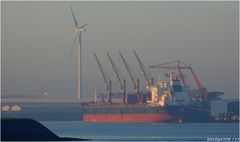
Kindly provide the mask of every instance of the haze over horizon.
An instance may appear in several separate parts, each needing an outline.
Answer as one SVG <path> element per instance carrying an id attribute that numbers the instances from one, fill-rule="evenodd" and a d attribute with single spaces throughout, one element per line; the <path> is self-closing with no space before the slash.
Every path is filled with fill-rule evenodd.
<path id="1" fill-rule="evenodd" d="M 181 60 L 188 64 L 192 64 L 194 70 L 197 74 L 204 86 L 210 91 L 220 91 L 225 93 L 224 98 L 239 98 L 239 92 L 239 25 L 238 1 L 220 2 L 209 2 L 205 1 L 197 2 L 190 1 L 180 2 L 167 2 L 163 1 L 147 2 L 97 2 L 75 1 L 71 3 L 76 16 L 78 20 L 90 22 L 83 36 L 83 85 L 82 96 L 86 98 L 91 98 L 95 88 L 100 93 L 105 93 L 105 88 L 103 80 L 93 55 L 96 52 L 105 70 L 113 81 L 113 92 L 119 92 L 119 85 L 107 57 L 106 52 L 109 52 L 121 73 L 127 81 L 127 92 L 132 92 L 132 85 L 118 54 L 119 50 L 123 54 L 129 64 L 141 81 L 141 90 L 145 90 L 144 80 L 141 74 L 140 69 L 131 49 L 135 49 L 145 66 L 158 64 L 176 60 Z M 47 98 L 61 99 L 62 98 L 77 99 L 76 90 L 76 49 L 74 49 L 73 56 L 69 59 L 75 33 L 75 29 L 68 1 L 54 2 L 43 1 L 39 2 L 27 1 L 23 2 L 13 1 L 1 1 L 2 40 L 1 51 L 2 60 L 1 95 L 16 94 L 40 94 L 47 91 Z M 160 71 L 156 69 L 148 69 L 157 81 Z M 186 76 L 190 81 L 192 88 L 196 88 L 189 71 Z M 164 78 L 164 71 L 161 71 L 161 78 Z"/>

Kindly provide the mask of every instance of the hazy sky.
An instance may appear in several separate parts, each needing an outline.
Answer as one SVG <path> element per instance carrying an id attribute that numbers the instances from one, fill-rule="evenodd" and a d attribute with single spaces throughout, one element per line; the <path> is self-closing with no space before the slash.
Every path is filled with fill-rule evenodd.
<path id="1" fill-rule="evenodd" d="M 93 55 L 95 53 L 97 54 L 106 71 L 113 80 L 113 91 L 119 91 L 119 86 L 106 55 L 107 50 L 110 53 L 121 73 L 128 82 L 128 92 L 132 92 L 132 87 L 128 78 L 127 74 L 118 54 L 120 50 L 128 62 L 142 81 L 141 86 L 142 90 L 145 89 L 142 76 L 132 51 L 132 48 L 136 50 L 145 65 L 153 65 L 175 60 L 181 60 L 187 63 L 191 63 L 195 71 L 206 88 L 210 91 L 221 91 L 225 92 L 226 98 L 234 98 L 238 97 L 239 79 L 238 73 L 239 65 L 238 59 L 239 55 L 238 18 L 238 2 L 158 2 L 71 2 L 77 18 L 90 23 L 87 27 L 87 31 L 84 35 L 83 40 L 83 96 L 86 98 L 92 95 L 95 88 L 100 92 L 105 92 L 105 87 L 102 78 Z M 1 2 L 1 31 L 2 43 L 1 47 L 2 67 L 2 95 L 13 94 L 38 94 L 45 90 L 48 92 L 48 97 L 55 98 L 77 98 L 76 93 L 76 48 L 70 61 L 69 58 L 75 33 L 74 25 L 68 2 L 43 2 Z M 158 75 L 162 72 L 162 79 L 164 71 L 154 69 L 149 69 L 153 76 L 157 79 Z M 188 79 L 192 80 L 190 72 L 186 73 Z M 192 88 L 195 88 L 195 84 L 191 81 Z"/>

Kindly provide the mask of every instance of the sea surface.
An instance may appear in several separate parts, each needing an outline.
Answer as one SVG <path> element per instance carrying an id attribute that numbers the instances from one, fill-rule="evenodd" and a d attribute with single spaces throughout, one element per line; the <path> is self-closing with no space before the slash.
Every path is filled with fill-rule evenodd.
<path id="1" fill-rule="evenodd" d="M 210 141 L 219 141 L 217 142 L 224 141 L 234 141 L 239 142 L 239 123 L 192 123 L 178 124 L 156 123 L 135 123 L 127 124 L 105 123 L 86 123 L 75 121 L 41 121 L 42 124 L 51 130 L 58 135 L 62 137 L 71 137 L 84 138 L 91 139 L 95 141 Z"/>

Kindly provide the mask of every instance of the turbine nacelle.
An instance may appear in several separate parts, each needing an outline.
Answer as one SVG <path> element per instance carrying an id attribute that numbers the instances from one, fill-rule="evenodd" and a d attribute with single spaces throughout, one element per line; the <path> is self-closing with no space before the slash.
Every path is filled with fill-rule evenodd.
<path id="1" fill-rule="evenodd" d="M 85 32 L 86 30 L 86 28 L 76 28 L 75 31 L 78 35 L 80 32 Z"/>

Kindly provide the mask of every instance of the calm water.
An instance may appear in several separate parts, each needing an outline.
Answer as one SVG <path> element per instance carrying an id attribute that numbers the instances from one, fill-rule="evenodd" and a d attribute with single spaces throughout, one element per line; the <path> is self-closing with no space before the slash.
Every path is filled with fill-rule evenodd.
<path id="1" fill-rule="evenodd" d="M 163 141 L 212 141 L 216 140 L 222 141 L 227 138 L 231 139 L 231 141 L 239 141 L 239 124 L 235 123 L 200 123 L 178 124 L 168 124 L 158 123 L 144 124 L 140 123 L 132 124 L 122 124 L 100 123 L 88 123 L 65 121 L 58 122 L 54 121 L 42 121 L 41 123 L 58 135 L 64 137 L 78 137 L 87 138 L 95 140 L 142 140 L 151 141 L 149 140 L 156 141 L 154 140 Z"/>

